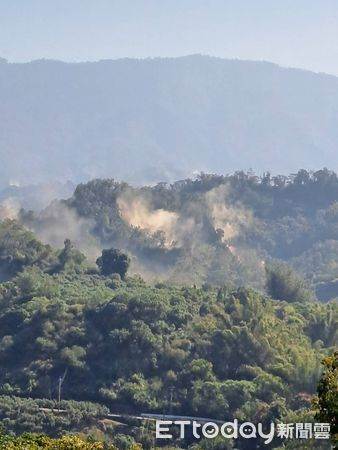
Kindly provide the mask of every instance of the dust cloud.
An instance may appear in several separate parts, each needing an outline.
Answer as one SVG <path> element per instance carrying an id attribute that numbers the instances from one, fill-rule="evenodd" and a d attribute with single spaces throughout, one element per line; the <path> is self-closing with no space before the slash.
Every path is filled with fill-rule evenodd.
<path id="1" fill-rule="evenodd" d="M 0 203 L 0 219 L 1 221 L 5 219 L 17 220 L 19 216 L 19 214 L 21 207 L 19 200 L 13 197 L 8 197 Z"/>
<path id="2" fill-rule="evenodd" d="M 249 227 L 252 222 L 252 213 L 240 205 L 230 206 L 230 202 L 228 200 L 228 187 L 223 185 L 213 189 L 207 193 L 205 195 L 206 204 L 209 211 L 211 221 L 215 230 L 222 230 L 222 242 L 229 242 L 241 234 L 242 230 Z M 230 251 L 235 252 L 235 248 L 233 245 L 229 247 Z"/>
<path id="3" fill-rule="evenodd" d="M 56 201 L 53 202 L 37 216 L 37 220 L 30 224 L 30 227 L 41 241 L 58 248 L 63 247 L 65 239 L 70 239 L 77 249 L 83 252 L 89 260 L 95 260 L 99 255 L 102 250 L 92 232 L 94 225 L 93 221 L 79 216 L 76 211 L 62 202 Z"/>

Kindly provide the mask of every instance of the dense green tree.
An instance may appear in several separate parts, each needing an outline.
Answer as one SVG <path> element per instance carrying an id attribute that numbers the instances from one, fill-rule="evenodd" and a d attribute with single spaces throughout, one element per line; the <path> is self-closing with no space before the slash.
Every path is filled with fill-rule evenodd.
<path id="1" fill-rule="evenodd" d="M 81 263 L 85 260 L 85 256 L 80 252 L 76 250 L 70 239 L 66 239 L 64 242 L 64 247 L 60 252 L 58 256 L 59 262 L 60 260 L 60 265 L 63 270 L 68 266 L 72 264 L 76 266 L 77 265 L 81 265 Z"/>
<path id="2" fill-rule="evenodd" d="M 317 390 L 318 396 L 317 403 L 318 411 L 315 417 L 322 422 L 329 423 L 331 427 L 331 432 L 334 442 L 338 442 L 338 351 L 334 353 L 334 354 L 323 359 L 324 371 L 319 382 Z"/>
<path id="3" fill-rule="evenodd" d="M 279 263 L 266 267 L 267 281 L 266 285 L 268 293 L 270 294 L 272 298 L 292 302 L 303 302 L 311 300 L 314 296 L 310 289 L 306 285 L 305 281 L 292 270 L 293 269 L 284 264 Z"/>
<path id="4" fill-rule="evenodd" d="M 5 279 L 16 274 L 25 268 L 34 265 L 47 269 L 54 266 L 56 262 L 56 254 L 49 245 L 42 244 L 31 232 L 27 230 L 14 220 L 6 220 L 0 223 L 0 275 Z"/>
<path id="5" fill-rule="evenodd" d="M 112 248 L 110 249 L 104 249 L 101 256 L 95 261 L 100 269 L 100 270 L 103 275 L 110 275 L 116 273 L 120 275 L 123 280 L 129 268 L 130 263 L 130 259 L 128 255 L 124 253 L 117 249 Z"/>

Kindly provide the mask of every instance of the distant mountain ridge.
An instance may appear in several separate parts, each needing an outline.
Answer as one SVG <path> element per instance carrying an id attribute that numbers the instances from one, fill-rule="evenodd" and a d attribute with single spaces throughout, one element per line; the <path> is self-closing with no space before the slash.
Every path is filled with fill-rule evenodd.
<path id="1" fill-rule="evenodd" d="M 76 182 L 95 177 L 113 177 L 137 183 L 152 182 L 182 178 L 196 171 L 228 173 L 238 169 L 253 169 L 260 173 L 270 170 L 276 173 L 296 171 L 300 167 L 311 169 L 325 166 L 334 169 L 338 166 L 338 78 L 330 75 L 314 73 L 302 70 L 282 68 L 272 63 L 221 59 L 207 56 L 194 55 L 179 58 L 131 59 L 108 60 L 86 63 L 68 63 L 46 60 L 15 64 L 0 60 L 0 172 L 1 186 L 11 183 L 39 183 L 51 180 Z"/>

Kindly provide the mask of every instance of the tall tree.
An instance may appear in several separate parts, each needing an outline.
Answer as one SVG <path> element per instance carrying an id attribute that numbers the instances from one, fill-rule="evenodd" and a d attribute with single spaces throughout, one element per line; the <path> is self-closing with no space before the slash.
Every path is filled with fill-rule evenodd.
<path id="1" fill-rule="evenodd" d="M 326 423 L 330 423 L 331 429 L 331 433 L 334 442 L 338 443 L 338 350 L 333 355 L 323 359 L 324 371 L 318 385 L 317 391 L 318 395 L 318 411 L 316 417 L 316 419 Z"/>
<path id="2" fill-rule="evenodd" d="M 117 273 L 124 279 L 130 264 L 130 259 L 128 255 L 124 253 L 117 249 L 112 248 L 108 249 L 103 249 L 102 254 L 96 261 L 97 264 L 100 270 L 103 275 L 109 275 L 113 273 Z"/>

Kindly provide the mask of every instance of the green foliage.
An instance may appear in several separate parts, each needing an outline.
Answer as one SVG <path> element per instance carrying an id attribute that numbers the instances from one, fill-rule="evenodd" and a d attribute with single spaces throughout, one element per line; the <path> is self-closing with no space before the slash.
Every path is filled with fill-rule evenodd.
<path id="1" fill-rule="evenodd" d="M 123 280 L 130 264 L 130 260 L 129 256 L 116 249 L 112 248 L 110 249 L 105 249 L 102 251 L 102 255 L 98 258 L 96 262 L 100 270 L 103 275 L 110 275 L 116 273 L 120 275 Z"/>
<path id="2" fill-rule="evenodd" d="M 309 288 L 307 288 L 304 280 L 300 277 L 289 267 L 284 264 L 275 264 L 266 268 L 267 276 L 267 290 L 272 298 L 292 302 L 297 301 L 302 302 L 311 300 L 314 296 L 311 292 Z"/>
<path id="3" fill-rule="evenodd" d="M 203 200 L 206 193 L 225 184 L 229 186 L 228 197 L 232 205 L 251 205 L 256 217 L 250 230 L 245 227 L 241 236 L 236 236 L 236 250 L 211 225 L 210 211 L 206 214 L 202 207 L 191 215 L 200 224 L 198 234 L 180 248 L 167 246 L 160 235 L 149 233 L 128 225 L 119 214 L 115 199 L 127 186 L 110 181 L 95 181 L 78 187 L 68 206 L 79 209 L 86 218 L 95 217 L 97 234 L 106 245 L 113 240 L 115 247 L 104 251 L 98 261 L 100 271 L 89 269 L 82 254 L 67 239 L 62 250 L 57 251 L 40 243 L 33 235 L 15 222 L 7 221 L 0 224 L 1 269 L 4 275 L 0 287 L 0 420 L 7 433 L 44 432 L 52 436 L 97 430 L 97 421 L 109 410 L 130 413 L 153 412 L 204 416 L 222 420 L 226 417 L 265 423 L 282 419 L 300 410 L 309 410 L 311 400 L 321 375 L 321 361 L 337 344 L 337 302 L 321 303 L 315 300 L 303 280 L 284 264 L 267 263 L 267 285 L 271 298 L 256 290 L 236 286 L 250 279 L 255 285 L 257 272 L 265 273 L 261 257 L 267 260 L 282 256 L 292 262 L 291 251 L 283 240 L 297 238 L 310 222 L 313 231 L 320 223 L 330 228 L 331 239 L 335 231 L 336 206 L 319 205 L 316 190 L 333 189 L 336 182 L 328 172 L 313 174 L 309 179 L 302 173 L 293 181 L 287 183 L 281 179 L 258 181 L 251 176 L 239 173 L 227 178 L 206 175 L 168 187 L 143 188 L 143 192 L 154 207 L 175 211 L 186 211 L 187 205 Z M 185 284 L 164 282 L 146 283 L 138 276 L 125 276 L 130 262 L 128 255 L 115 249 L 116 243 L 126 243 L 132 255 L 131 265 L 142 261 L 157 263 L 159 271 L 169 269 L 171 281 L 184 280 Z M 135 430 L 113 433 L 106 428 L 104 432 L 118 448 L 137 448 Z M 321 378 L 320 404 L 323 411 L 332 408 L 331 365 Z M 60 390 L 62 400 L 60 407 L 67 412 L 60 415 L 44 412 L 41 408 L 54 409 L 53 401 L 35 399 L 57 399 Z M 260 247 L 251 261 L 245 250 L 258 236 Z M 273 205 L 275 201 L 290 213 L 287 221 Z M 321 260 L 317 273 L 324 271 L 329 260 Z M 306 205 L 308 211 L 299 221 L 300 205 Z M 283 254 L 276 246 L 278 232 L 282 242 Z M 294 241 L 292 245 L 300 249 L 304 243 Z M 203 442 L 200 448 L 210 448 L 210 444 Z M 215 448 L 221 448 L 222 442 L 214 442 Z M 308 202 L 308 189 L 314 198 Z M 318 207 L 329 210 L 319 214 Z M 272 215 L 275 225 L 269 227 Z M 72 403 L 70 399 L 86 401 Z M 191 276 L 196 284 L 188 283 Z"/>
<path id="4" fill-rule="evenodd" d="M 52 439 L 44 435 L 25 434 L 19 437 L 15 437 L 6 435 L 0 435 L 0 449 L 3 450 L 73 450 L 118 450 L 114 445 L 105 445 L 100 442 L 89 442 L 77 436 L 66 436 L 56 439 Z"/>
<path id="5" fill-rule="evenodd" d="M 337 212 L 338 196 L 338 176 L 325 168 L 314 172 L 301 171 L 288 177 L 265 174 L 260 178 L 251 172 L 237 172 L 231 175 L 223 176 L 202 173 L 194 179 L 187 179 L 171 184 L 161 183 L 152 187 L 135 188 L 112 180 L 94 180 L 78 186 L 72 198 L 66 201 L 68 207 L 75 210 L 78 215 L 95 223 L 93 230 L 102 247 L 122 248 L 130 254 L 132 261 L 130 273 L 139 273 L 181 284 L 199 284 L 249 286 L 263 291 L 266 284 L 266 274 L 263 266 L 281 262 L 286 263 L 305 278 L 307 286 L 315 290 L 321 300 L 329 300 L 338 296 L 338 216 Z M 118 199 L 127 194 L 130 206 L 133 200 L 144 202 L 148 208 L 147 215 L 160 214 L 163 210 L 180 218 L 175 226 L 169 230 L 164 226 L 151 230 L 145 226 L 129 223 L 121 213 Z M 307 297 L 309 293 L 301 292 L 297 289 L 297 294 Z M 34 228 L 34 221 L 29 221 L 28 225 Z"/>
<path id="6" fill-rule="evenodd" d="M 331 356 L 329 356 L 323 359 L 324 371 L 317 387 L 318 398 L 316 404 L 318 411 L 315 418 L 331 425 L 331 432 L 334 442 L 338 442 L 338 424 L 337 420 L 338 416 L 338 352 L 336 352 Z"/>
<path id="7" fill-rule="evenodd" d="M 111 286 L 111 278 L 74 271 L 50 275 L 31 267 L 9 282 L 3 283 L 0 300 L 0 358 L 2 369 L 0 373 L 0 390 L 2 394 L 57 398 L 58 379 L 66 374 L 62 387 L 62 398 L 79 398 L 103 402 L 113 410 L 142 411 L 170 411 L 182 414 L 197 414 L 220 418 L 226 413 L 233 418 L 256 413 L 256 408 L 250 409 L 248 405 L 272 403 L 279 397 L 285 398 L 287 408 L 294 408 L 294 397 L 300 392 L 313 393 L 319 376 L 321 358 L 335 342 L 336 305 L 307 302 L 290 304 L 271 300 L 252 290 L 208 287 L 175 287 L 162 283 L 153 287 L 141 282 L 138 278 L 128 278 L 117 286 Z M 32 283 L 23 283 L 22 278 L 32 277 Z"/>
<path id="8" fill-rule="evenodd" d="M 58 259 L 59 259 L 61 268 L 64 270 L 68 267 L 72 265 L 77 266 L 77 265 L 81 265 L 84 260 L 85 260 L 85 256 L 75 249 L 73 245 L 69 239 L 64 240 L 64 247 L 60 253 L 59 252 Z"/>
<path id="9" fill-rule="evenodd" d="M 43 244 L 35 238 L 33 234 L 21 226 L 16 222 L 11 220 L 6 220 L 0 223 L 0 270 L 1 278 L 7 278 L 18 273 L 23 269 L 28 266 L 36 265 L 41 268 L 46 269 L 52 266 L 55 262 L 56 256 L 51 247 Z"/>
<path id="10" fill-rule="evenodd" d="M 20 434 L 29 432 L 38 433 L 46 433 L 54 436 L 61 435 L 70 431 L 79 432 L 95 424 L 99 418 L 106 416 L 109 412 L 107 408 L 101 405 L 89 402 L 63 401 L 60 404 L 55 401 L 45 399 L 41 400 L 35 400 L 31 398 L 24 398 L 2 395 L 0 398 L 0 419 L 2 428 L 9 433 L 18 433 Z"/>

